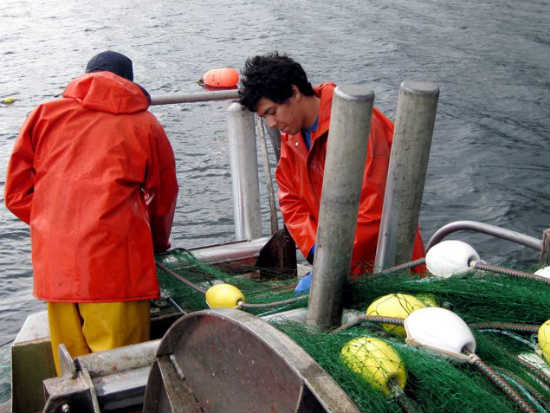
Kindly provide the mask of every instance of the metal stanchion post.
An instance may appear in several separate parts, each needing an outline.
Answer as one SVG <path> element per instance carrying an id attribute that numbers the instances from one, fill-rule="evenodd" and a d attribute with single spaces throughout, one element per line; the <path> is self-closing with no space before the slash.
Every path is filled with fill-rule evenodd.
<path id="1" fill-rule="evenodd" d="M 362 86 L 340 86 L 335 89 L 331 112 L 331 124 L 328 139 L 316 244 L 312 283 L 307 314 L 306 323 L 323 329 L 339 324 L 342 312 L 342 287 L 349 273 L 363 177 L 374 97 L 374 93 Z"/>
<path id="2" fill-rule="evenodd" d="M 374 272 L 379 272 L 386 268 L 411 260 L 415 234 L 418 223 L 419 214 L 435 120 L 439 90 L 435 85 L 425 82 L 407 81 L 402 83 L 400 88 L 397 109 L 397 116 L 392 147 L 385 193 L 383 210 L 374 267 Z"/>
<path id="3" fill-rule="evenodd" d="M 238 103 L 234 102 L 228 108 L 227 122 L 231 169 L 233 188 L 235 230 L 236 240 L 252 240 L 262 236 L 258 171 L 254 114 L 245 109 Z"/>

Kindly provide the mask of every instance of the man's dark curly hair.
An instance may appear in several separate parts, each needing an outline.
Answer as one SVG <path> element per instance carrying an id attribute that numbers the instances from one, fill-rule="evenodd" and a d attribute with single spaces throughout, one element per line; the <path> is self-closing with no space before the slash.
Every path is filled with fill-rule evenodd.
<path id="1" fill-rule="evenodd" d="M 277 103 L 283 103 L 293 95 L 292 85 L 296 85 L 302 94 L 309 96 L 314 96 L 314 91 L 310 82 L 308 81 L 307 76 L 301 65 L 285 55 L 280 55 L 277 51 L 266 55 L 250 57 L 246 60 L 241 79 L 241 87 L 239 91 L 239 99 L 241 104 L 253 112 L 255 111 L 259 100 L 263 97 L 267 98 Z"/>

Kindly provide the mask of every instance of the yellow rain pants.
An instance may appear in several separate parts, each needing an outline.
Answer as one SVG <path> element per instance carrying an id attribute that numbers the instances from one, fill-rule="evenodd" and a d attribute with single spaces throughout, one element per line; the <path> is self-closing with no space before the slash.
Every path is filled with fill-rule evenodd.
<path id="1" fill-rule="evenodd" d="M 72 358 L 85 354 L 116 348 L 149 340 L 150 326 L 150 312 L 149 301 L 132 301 L 131 302 L 85 303 L 48 302 L 48 315 L 52 348 L 57 375 L 61 374 L 59 362 L 58 347 L 61 343 L 65 344 Z"/>

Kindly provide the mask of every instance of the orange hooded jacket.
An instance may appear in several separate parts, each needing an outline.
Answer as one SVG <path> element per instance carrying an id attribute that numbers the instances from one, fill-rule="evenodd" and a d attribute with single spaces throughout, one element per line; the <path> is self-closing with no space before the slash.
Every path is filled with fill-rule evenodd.
<path id="1" fill-rule="evenodd" d="M 306 258 L 315 242 L 318 221 L 331 109 L 333 93 L 335 85 L 331 83 L 325 83 L 315 88 L 315 95 L 321 98 L 317 130 L 312 132 L 310 150 L 306 147 L 302 134 L 288 135 L 282 132 L 281 141 L 281 154 L 276 173 L 276 177 L 279 187 L 279 203 L 285 224 L 302 253 Z M 351 266 L 352 273 L 359 274 L 372 271 L 375 258 L 381 216 L 394 127 L 392 122 L 377 109 L 373 107 L 367 155 L 365 166 Z M 425 253 L 419 230 L 417 228 L 412 259 L 424 257 Z M 424 265 L 416 267 L 416 271 L 425 272 Z"/>
<path id="2" fill-rule="evenodd" d="M 138 85 L 112 73 L 104 71 L 84 75 L 70 82 L 61 98 L 41 105 L 32 112 L 24 124 L 16 141 L 8 168 L 5 195 L 6 206 L 19 218 L 30 225 L 34 276 L 34 295 L 40 299 L 52 302 L 106 302 L 144 300 L 159 297 L 153 250 L 161 251 L 169 247 L 169 238 L 178 192 L 173 151 L 163 129 L 153 114 L 147 111 L 149 100 Z"/>

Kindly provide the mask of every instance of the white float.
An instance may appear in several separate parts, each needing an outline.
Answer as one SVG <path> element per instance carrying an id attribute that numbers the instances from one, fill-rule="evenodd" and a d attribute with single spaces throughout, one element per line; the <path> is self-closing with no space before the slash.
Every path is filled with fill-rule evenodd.
<path id="1" fill-rule="evenodd" d="M 550 280 L 550 266 L 546 266 L 536 271 L 535 274 L 541 276 L 545 278 L 549 278 Z"/>
<path id="2" fill-rule="evenodd" d="M 447 240 L 439 243 L 430 248 L 426 255 L 426 266 L 429 272 L 435 276 L 447 278 L 455 274 L 460 274 L 465 273 L 471 270 L 470 263 L 473 261 L 481 261 L 478 253 L 468 244 L 462 241 L 456 240 Z"/>
<path id="3" fill-rule="evenodd" d="M 422 347 L 459 360 L 468 361 L 468 356 L 462 352 L 466 349 L 473 353 L 475 352 L 476 346 L 475 338 L 467 324 L 456 314 L 446 309 L 438 307 L 426 307 L 412 312 L 404 321 L 404 325 L 407 336 L 406 340 L 408 344 L 418 347 Z"/>

